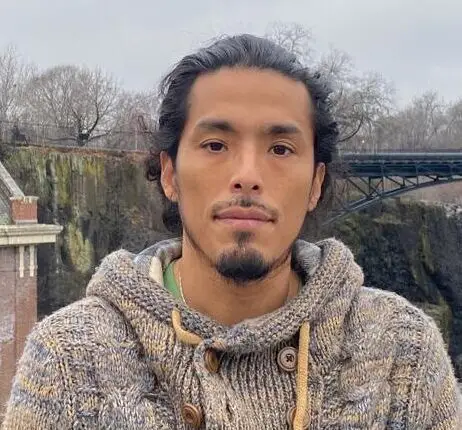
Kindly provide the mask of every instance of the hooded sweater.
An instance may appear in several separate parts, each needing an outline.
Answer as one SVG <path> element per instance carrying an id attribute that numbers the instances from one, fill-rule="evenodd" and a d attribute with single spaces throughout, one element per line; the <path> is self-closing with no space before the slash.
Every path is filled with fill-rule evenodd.
<path id="1" fill-rule="evenodd" d="M 334 238 L 315 244 L 299 241 L 295 244 L 292 261 L 303 282 L 299 294 L 274 312 L 227 327 L 223 326 L 177 301 L 162 285 L 162 270 L 174 259 L 181 255 L 181 240 L 164 241 L 138 255 L 121 250 L 106 257 L 88 285 L 86 297 L 54 313 L 37 324 L 29 336 L 15 377 L 2 428 L 6 430 L 29 429 L 249 429 L 365 429 L 449 430 L 462 429 L 462 401 L 443 340 L 433 320 L 397 294 L 363 287 L 363 274 L 348 248 Z"/>

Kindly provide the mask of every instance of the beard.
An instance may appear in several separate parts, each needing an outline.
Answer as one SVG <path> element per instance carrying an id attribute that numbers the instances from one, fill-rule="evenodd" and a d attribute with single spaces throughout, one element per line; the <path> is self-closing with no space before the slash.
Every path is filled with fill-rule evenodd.
<path id="1" fill-rule="evenodd" d="M 215 268 L 220 275 L 227 279 L 232 281 L 237 284 L 244 284 L 248 282 L 264 279 L 270 271 L 272 265 L 265 260 L 261 252 L 247 246 L 251 239 L 252 234 L 247 232 L 238 232 L 234 234 L 236 245 L 233 249 L 222 252 L 215 263 Z"/>
<path id="2" fill-rule="evenodd" d="M 211 259 L 201 246 L 200 243 L 188 227 L 183 218 L 183 230 L 186 237 L 199 254 L 212 265 L 221 276 L 236 285 L 243 286 L 250 282 L 265 279 L 271 271 L 284 264 L 291 255 L 293 244 L 278 258 L 272 261 L 266 260 L 261 252 L 252 247 L 250 243 L 253 237 L 252 233 L 243 231 L 234 233 L 235 244 L 231 249 L 223 250 L 216 260 Z"/>

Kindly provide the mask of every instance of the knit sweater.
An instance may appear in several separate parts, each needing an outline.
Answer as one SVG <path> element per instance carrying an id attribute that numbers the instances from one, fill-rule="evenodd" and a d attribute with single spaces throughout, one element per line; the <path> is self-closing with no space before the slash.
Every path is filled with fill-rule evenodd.
<path id="1" fill-rule="evenodd" d="M 121 250 L 106 257 L 88 285 L 86 297 L 56 312 L 38 323 L 29 336 L 17 371 L 3 424 L 3 430 L 32 429 L 250 429 L 365 429 L 449 430 L 462 429 L 462 404 L 453 371 L 440 334 L 432 319 L 396 294 L 364 287 L 362 273 L 348 248 L 333 238 L 314 245 L 298 240 L 293 252 L 293 267 L 303 276 L 304 284 L 297 296 L 272 313 L 227 328 L 177 301 L 162 285 L 162 269 L 181 254 L 181 242 L 177 240 L 162 242 L 138 256 Z"/>

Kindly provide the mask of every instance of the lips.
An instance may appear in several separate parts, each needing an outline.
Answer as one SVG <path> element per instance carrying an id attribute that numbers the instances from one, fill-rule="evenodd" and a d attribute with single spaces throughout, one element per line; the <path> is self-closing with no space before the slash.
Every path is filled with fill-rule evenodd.
<path id="1" fill-rule="evenodd" d="M 234 208 L 230 208 L 219 212 L 214 218 L 225 221 L 225 220 L 234 221 L 232 220 L 241 221 L 245 221 L 268 222 L 272 222 L 273 220 L 266 212 L 256 209 Z"/>

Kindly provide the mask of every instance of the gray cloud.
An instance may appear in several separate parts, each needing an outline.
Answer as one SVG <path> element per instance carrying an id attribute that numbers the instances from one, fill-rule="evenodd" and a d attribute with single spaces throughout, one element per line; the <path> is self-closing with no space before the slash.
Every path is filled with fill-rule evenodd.
<path id="1" fill-rule="evenodd" d="M 132 89 L 151 88 L 167 70 L 182 56 L 218 34 L 244 32 L 262 34 L 271 21 L 296 21 L 312 29 L 316 39 L 316 47 L 321 51 L 331 44 L 348 52 L 354 59 L 359 69 L 378 71 L 395 83 L 402 100 L 406 101 L 428 89 L 435 89 L 447 99 L 455 99 L 462 96 L 462 2 L 458 0 L 348 0 L 333 0 L 322 2 L 303 0 L 220 0 L 172 1 L 130 0 L 75 0 L 71 1 L 45 0 L 0 0 L 0 44 L 14 43 L 25 57 L 43 67 L 66 63 L 77 63 L 92 66 L 100 65 L 121 79 L 125 86 Z"/>

